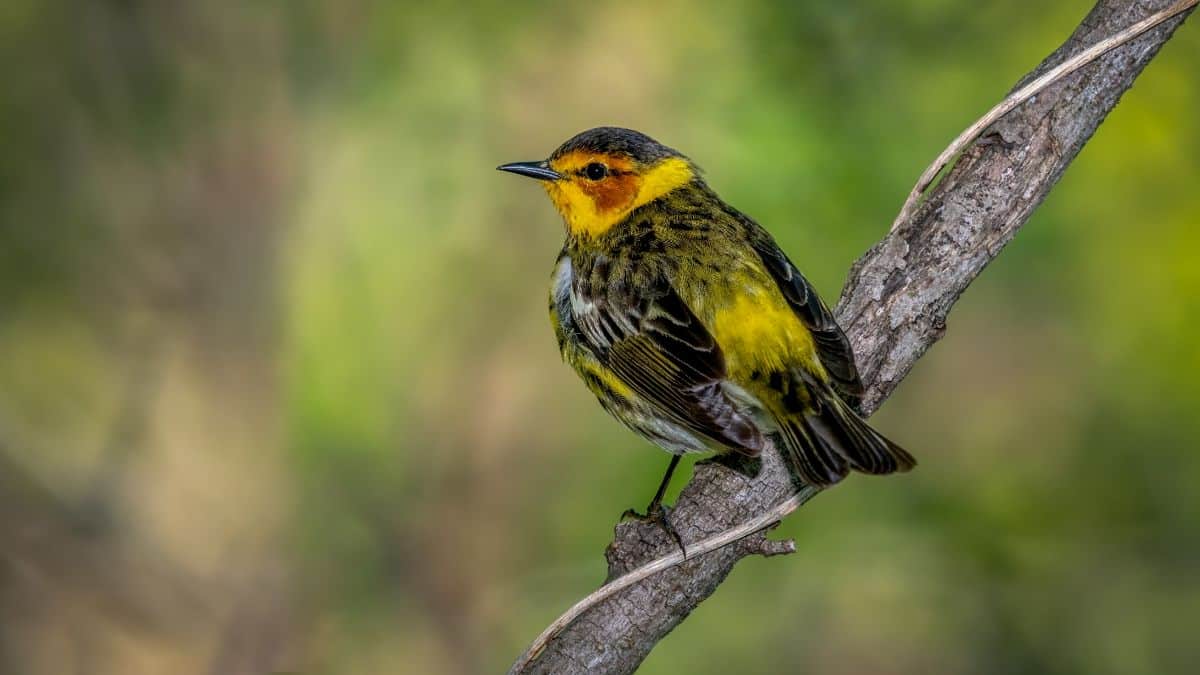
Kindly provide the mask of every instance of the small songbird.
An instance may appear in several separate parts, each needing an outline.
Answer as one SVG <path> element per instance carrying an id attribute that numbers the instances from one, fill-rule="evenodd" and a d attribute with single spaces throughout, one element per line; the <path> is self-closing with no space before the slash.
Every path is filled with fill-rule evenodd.
<path id="1" fill-rule="evenodd" d="M 549 311 L 563 359 L 572 366 L 610 414 L 674 456 L 645 516 L 661 523 L 675 537 L 660 501 L 682 453 L 712 451 L 732 457 L 756 458 L 773 441 L 797 482 L 828 487 L 854 470 L 875 475 L 909 470 L 917 463 L 909 453 L 868 426 L 854 410 L 864 392 L 850 344 L 828 308 L 764 228 L 719 198 L 689 158 L 641 133 L 623 128 L 601 127 L 585 131 L 565 142 L 547 160 L 504 164 L 497 169 L 539 179 L 565 223 L 566 239 L 552 276 Z"/>

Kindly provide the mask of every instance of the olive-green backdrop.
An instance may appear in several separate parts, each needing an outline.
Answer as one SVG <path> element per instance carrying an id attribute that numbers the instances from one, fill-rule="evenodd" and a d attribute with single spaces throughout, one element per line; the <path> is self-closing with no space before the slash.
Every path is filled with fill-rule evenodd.
<path id="1" fill-rule="evenodd" d="M 604 577 L 603 551 L 618 513 L 649 498 L 667 457 L 610 420 L 559 359 L 546 315 L 547 282 L 563 230 L 538 186 L 493 170 L 501 162 L 542 158 L 572 133 L 604 123 L 638 128 L 691 155 L 725 198 L 763 223 L 832 303 L 850 263 L 884 233 L 917 175 L 943 146 L 1067 36 L 1092 3 L 917 0 L 778 2 L 401 3 L 358 0 L 211 2 L 5 0 L 0 11 L 0 632 L 0 673 L 469 673 L 501 671 L 548 621 Z M 645 662 L 643 673 L 1177 673 L 1200 662 L 1200 347 L 1200 28 L 1193 19 L 1148 68 L 1018 237 L 958 303 L 946 333 L 876 417 L 877 425 L 920 457 L 918 471 L 886 480 L 855 476 L 787 520 L 778 534 L 797 539 L 796 556 L 749 560 Z"/>

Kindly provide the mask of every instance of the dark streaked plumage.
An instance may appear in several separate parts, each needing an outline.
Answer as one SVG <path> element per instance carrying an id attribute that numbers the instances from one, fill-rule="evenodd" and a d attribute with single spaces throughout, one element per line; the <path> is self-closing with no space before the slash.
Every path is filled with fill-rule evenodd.
<path id="1" fill-rule="evenodd" d="M 715 195 L 686 156 L 636 131 L 603 126 L 568 139 L 547 161 L 500 167 L 541 179 L 567 225 L 567 238 L 555 270 L 550 303 L 551 317 L 562 353 L 612 416 L 671 453 L 709 450 L 755 456 L 774 438 L 799 481 L 817 485 L 834 484 L 852 470 L 877 474 L 906 470 L 916 464 L 908 453 L 872 429 L 853 411 L 863 392 L 850 345 L 826 305 L 765 230 Z"/>

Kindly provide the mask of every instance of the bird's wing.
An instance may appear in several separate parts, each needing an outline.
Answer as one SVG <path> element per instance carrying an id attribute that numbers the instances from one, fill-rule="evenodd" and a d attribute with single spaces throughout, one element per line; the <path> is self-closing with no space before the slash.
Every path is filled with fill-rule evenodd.
<path id="1" fill-rule="evenodd" d="M 832 385 L 841 398 L 854 407 L 858 406 L 864 393 L 849 340 L 838 325 L 831 312 L 810 284 L 769 236 L 754 240 L 753 247 L 793 310 L 812 334 L 819 359 L 832 379 Z"/>
<path id="2" fill-rule="evenodd" d="M 660 279 L 645 287 L 630 289 L 611 289 L 605 293 L 589 294 L 586 288 L 575 287 L 572 294 L 572 313 L 576 327 L 601 361 L 635 392 L 659 409 L 668 419 L 722 446 L 750 455 L 757 455 L 765 441 L 755 425 L 738 411 L 726 395 L 723 387 L 726 371 L 723 354 L 713 337 L 665 279 Z"/>

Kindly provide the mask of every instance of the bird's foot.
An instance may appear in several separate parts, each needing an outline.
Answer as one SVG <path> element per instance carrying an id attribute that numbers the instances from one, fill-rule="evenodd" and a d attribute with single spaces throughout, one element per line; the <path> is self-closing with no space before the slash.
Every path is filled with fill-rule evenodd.
<path id="1" fill-rule="evenodd" d="M 621 520 L 635 520 L 641 522 L 649 522 L 657 525 L 672 538 L 686 559 L 687 552 L 682 539 L 669 519 L 669 508 L 657 502 L 651 504 L 647 509 L 646 513 L 641 513 L 631 508 L 622 513 Z"/>

